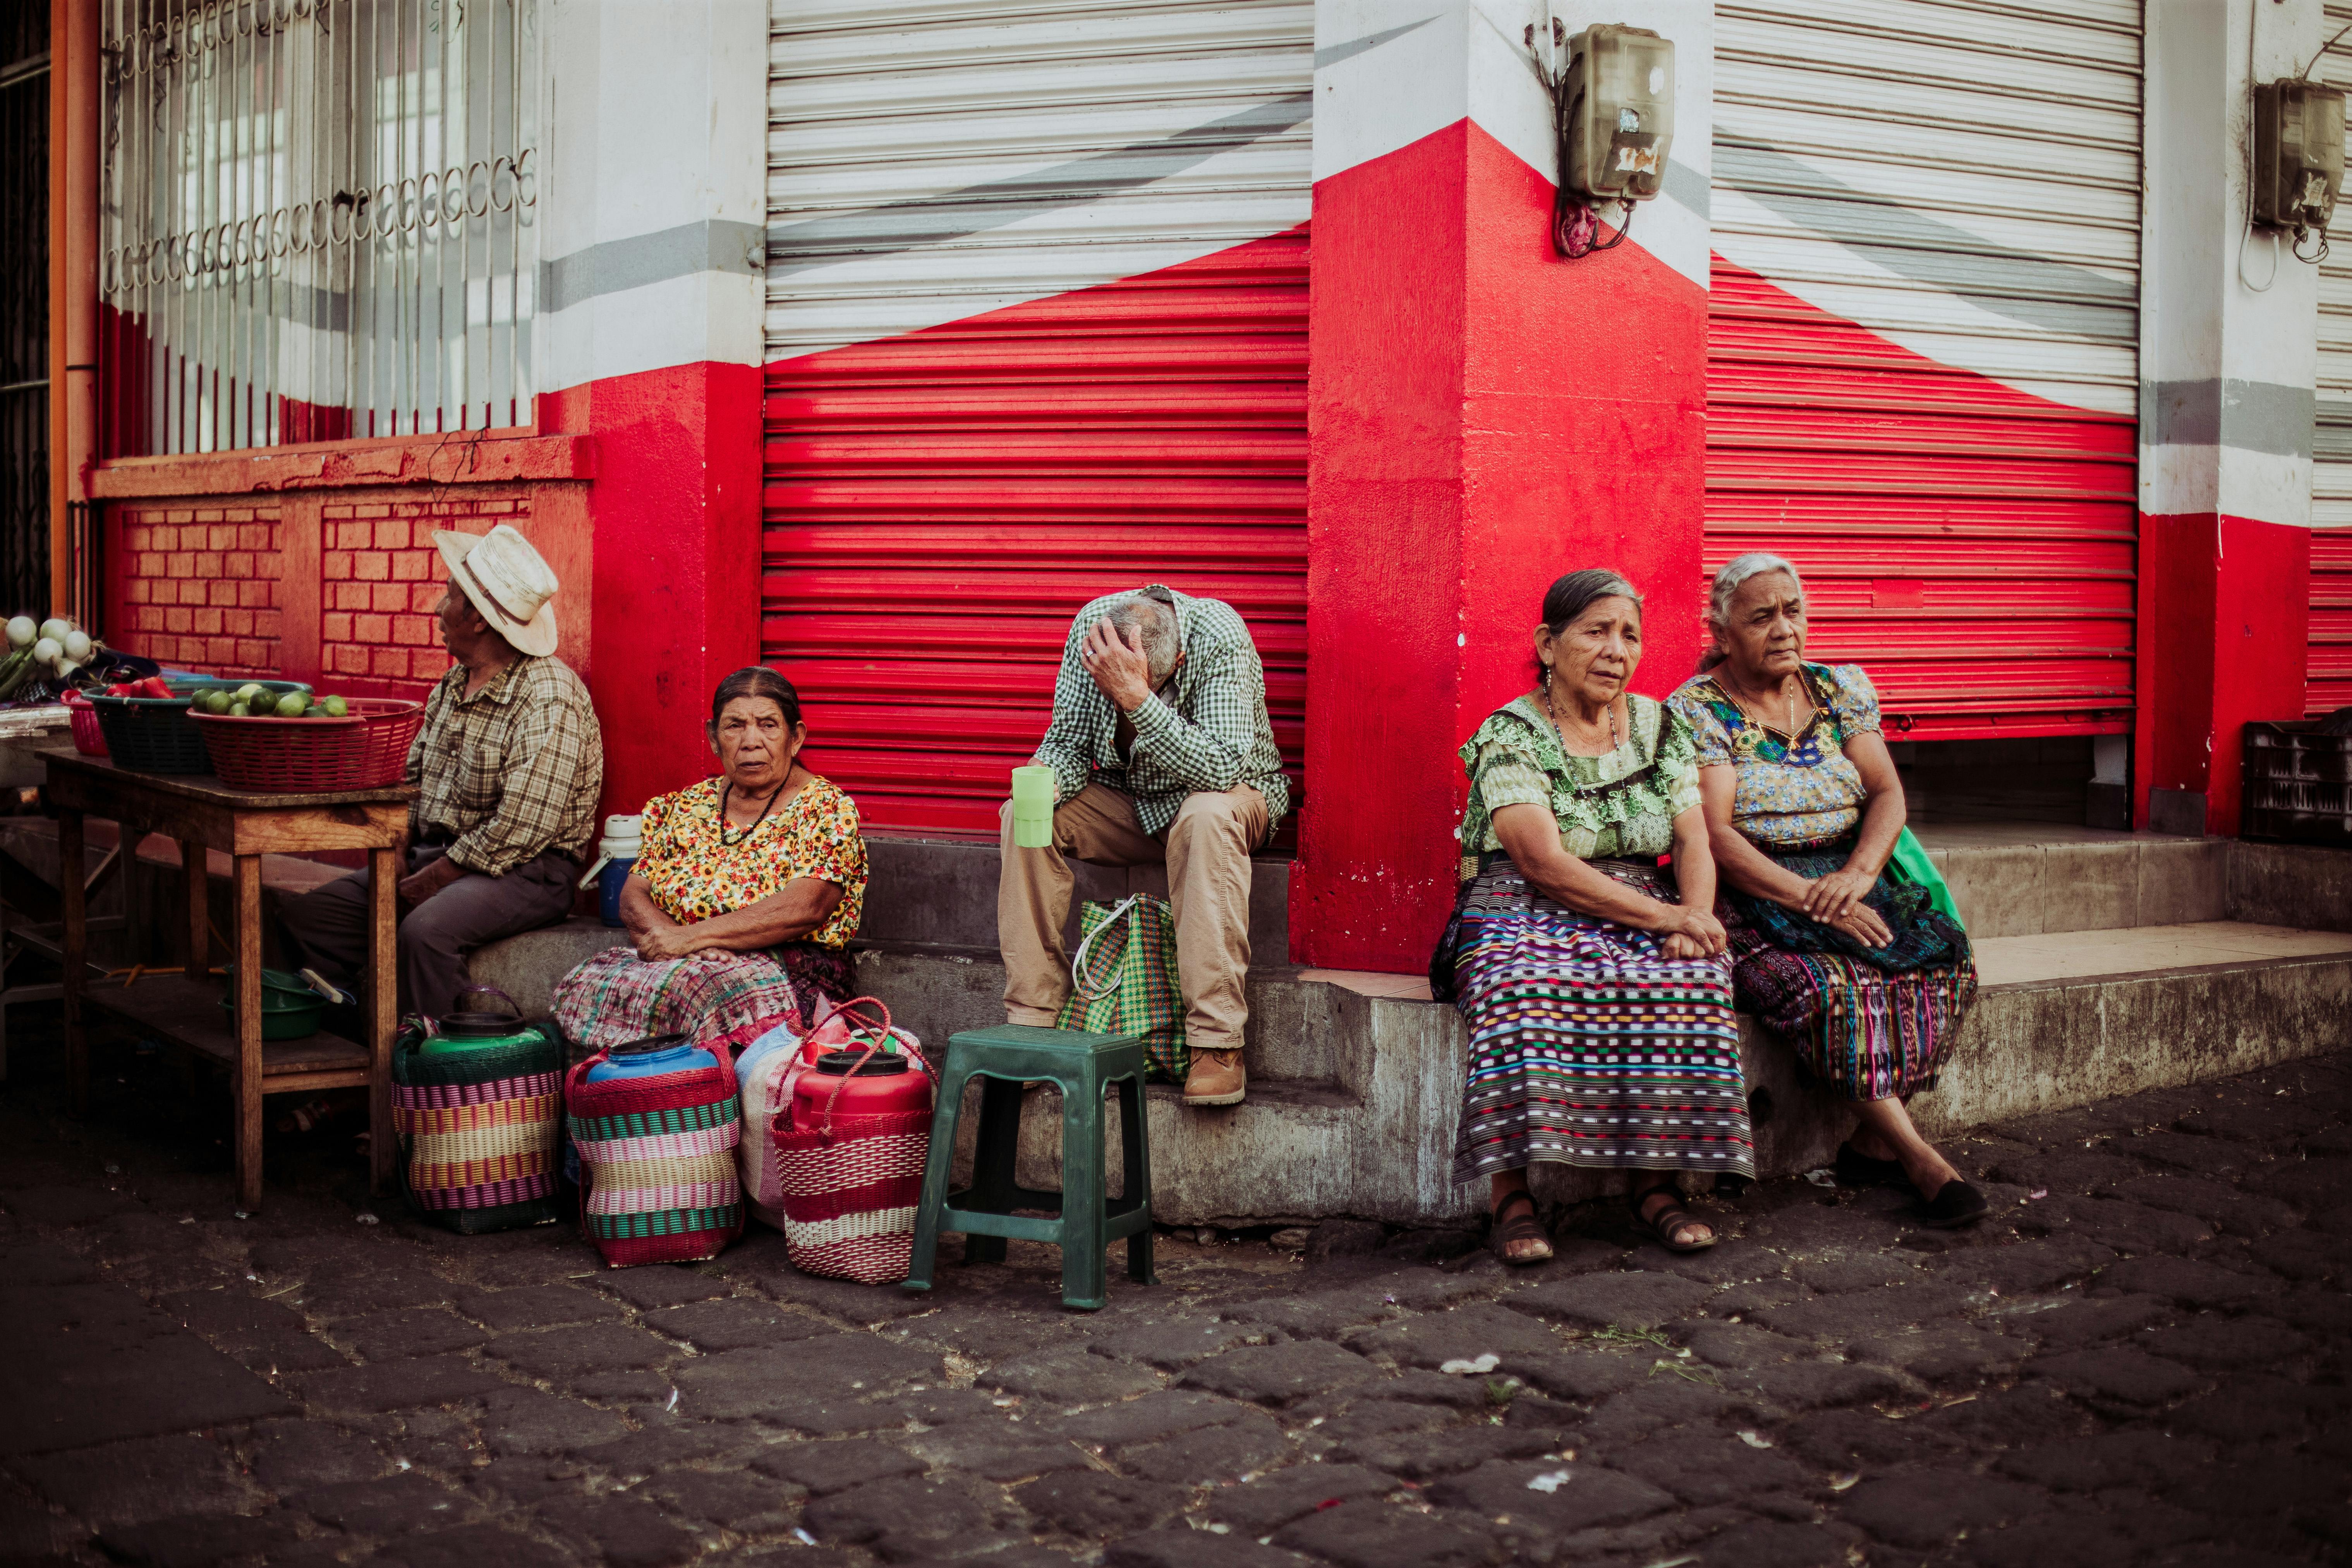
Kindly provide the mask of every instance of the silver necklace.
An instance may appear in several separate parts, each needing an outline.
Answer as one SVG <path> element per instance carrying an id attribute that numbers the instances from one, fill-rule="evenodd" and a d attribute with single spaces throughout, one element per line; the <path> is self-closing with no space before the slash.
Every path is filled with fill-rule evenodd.
<path id="1" fill-rule="evenodd" d="M 1797 721 L 1792 720 L 1789 727 L 1775 725 L 1744 697 L 1737 683 L 1718 676 L 1717 682 L 1741 711 L 1762 728 L 1780 735 L 1786 740 L 1794 741 L 1798 734 Z M 1800 690 L 1804 689 L 1800 677 Z"/>

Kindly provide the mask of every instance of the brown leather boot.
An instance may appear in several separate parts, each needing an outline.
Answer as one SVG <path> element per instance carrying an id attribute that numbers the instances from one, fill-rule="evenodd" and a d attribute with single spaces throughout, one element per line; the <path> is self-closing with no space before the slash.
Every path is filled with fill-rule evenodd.
<path id="1" fill-rule="evenodd" d="M 1193 1051 L 1182 1095 L 1183 1104 L 1196 1107 L 1216 1107 L 1239 1103 L 1244 1099 L 1246 1077 L 1240 1049 Z"/>

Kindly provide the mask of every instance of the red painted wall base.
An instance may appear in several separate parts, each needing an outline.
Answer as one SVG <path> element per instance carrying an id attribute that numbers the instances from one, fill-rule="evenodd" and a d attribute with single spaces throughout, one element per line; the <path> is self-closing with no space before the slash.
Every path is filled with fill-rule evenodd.
<path id="1" fill-rule="evenodd" d="M 2207 833 L 2230 836 L 2238 832 L 2242 729 L 2248 721 L 2295 719 L 2304 713 L 2311 531 L 2215 513 L 2143 515 L 2141 521 L 2139 720 L 2136 749 L 2135 826 L 2148 826 L 2150 788 L 2204 793 Z"/>
<path id="2" fill-rule="evenodd" d="M 1315 193 L 1316 264 L 1310 300 L 1307 800 L 1290 918 L 1295 962 L 1404 973 L 1422 967 L 1452 900 L 1465 782 L 1451 753 L 1496 707 L 1531 687 L 1531 637 L 1546 587 L 1560 574 L 1596 564 L 1619 568 L 1648 594 L 1647 646 L 1636 689 L 1663 695 L 1689 674 L 1696 655 L 1703 525 L 1706 293 L 1633 244 L 1572 263 L 1549 250 L 1550 184 L 1468 121 L 1319 183 Z"/>
<path id="3" fill-rule="evenodd" d="M 586 600 L 604 654 L 589 681 L 604 737 L 606 810 L 633 813 L 652 795 L 675 790 L 717 771 L 705 734 L 710 692 L 727 673 L 758 659 L 761 373 L 755 367 L 706 363 L 603 380 L 541 398 L 542 427 L 593 436 L 599 467 L 588 497 L 593 579 L 574 604 Z"/>

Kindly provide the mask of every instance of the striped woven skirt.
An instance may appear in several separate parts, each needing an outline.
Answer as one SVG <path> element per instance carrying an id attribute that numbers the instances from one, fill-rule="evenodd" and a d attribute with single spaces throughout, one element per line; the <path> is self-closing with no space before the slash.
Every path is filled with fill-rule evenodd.
<path id="1" fill-rule="evenodd" d="M 1727 960 L 1667 960 L 1657 938 L 1561 907 L 1531 888 L 1506 858 L 1498 858 L 1465 890 L 1454 952 L 1454 997 L 1470 1029 L 1469 1064 L 1453 1173 L 1457 1185 L 1544 1160 L 1590 1168 L 1698 1172 L 1754 1177 L 1753 1147 Z M 1622 862 L 1592 862 L 1595 868 L 1665 902 L 1678 901 L 1669 879 L 1655 870 Z"/>
<path id="2" fill-rule="evenodd" d="M 1932 907 L 1926 889 L 1884 873 L 1864 902 L 1885 921 L 1894 939 L 1885 949 L 1874 949 L 1778 905 L 1727 889 L 1722 905 L 1731 939 L 1738 1001 L 1793 1049 L 1807 1074 L 1841 1098 L 1860 1100 L 1901 1097 L 1932 1088 L 1976 994 L 1978 978 L 1969 939 L 1959 925 Z M 1757 845 L 1768 858 L 1800 876 L 1813 879 L 1843 867 L 1853 843 L 1851 838 L 1792 847 Z"/>
<path id="3" fill-rule="evenodd" d="M 829 1000 L 849 996 L 853 976 L 846 955 L 800 942 L 768 951 L 705 950 L 674 961 L 646 961 L 626 946 L 612 948 L 577 965 L 556 984 L 551 1013 L 572 1047 L 575 1060 L 601 1049 L 658 1035 L 684 1033 L 703 1048 L 734 1053 L 787 1019 L 806 1026 Z"/>

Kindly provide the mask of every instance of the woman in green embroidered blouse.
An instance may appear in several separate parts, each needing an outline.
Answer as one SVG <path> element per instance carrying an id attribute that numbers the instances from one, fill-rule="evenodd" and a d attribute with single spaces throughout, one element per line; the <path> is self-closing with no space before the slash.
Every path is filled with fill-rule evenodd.
<path id="1" fill-rule="evenodd" d="M 1454 1001 L 1470 1026 L 1470 1058 L 1453 1176 L 1458 1185 L 1488 1179 L 1496 1254 L 1515 1265 L 1552 1256 L 1528 1186 L 1528 1166 L 1538 1160 L 1630 1172 L 1636 1219 L 1666 1247 L 1685 1252 L 1713 1244 L 1714 1231 L 1682 1207 L 1674 1176 L 1682 1170 L 1753 1176 L 1752 1155 L 1723 929 L 1713 916 L 1714 878 L 1689 732 L 1661 703 L 1625 690 L 1641 657 L 1641 596 L 1615 572 L 1573 573 L 1552 584 L 1535 638 L 1540 684 L 1492 715 L 1458 753 L 1471 777 L 1455 922 L 1432 964 L 1433 987 Z M 1663 873 L 1657 860 L 1671 849 L 1675 870 Z"/>

